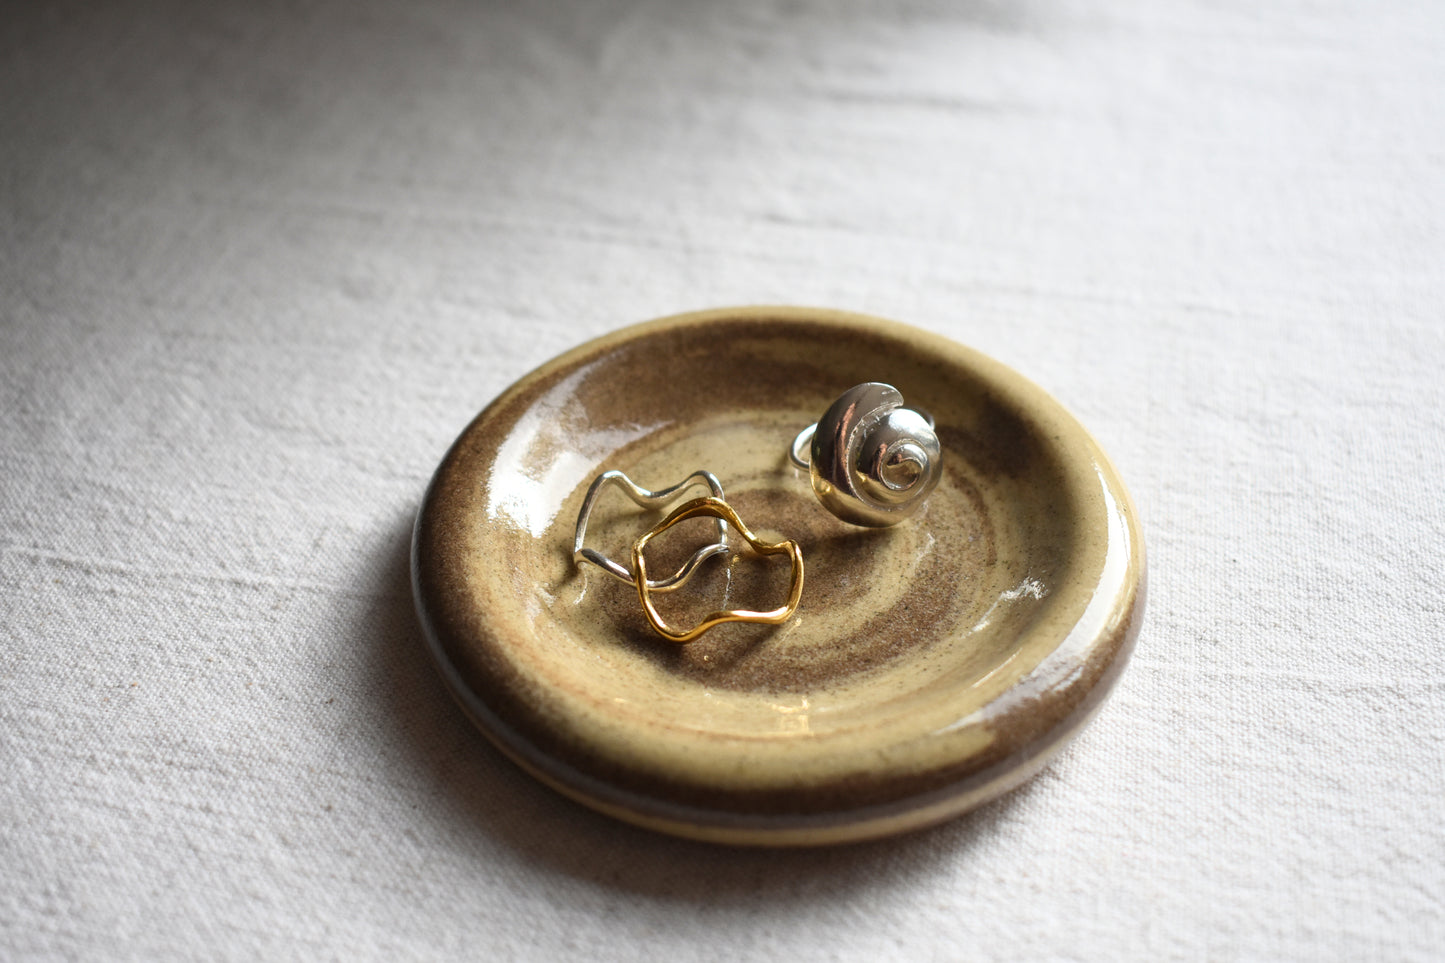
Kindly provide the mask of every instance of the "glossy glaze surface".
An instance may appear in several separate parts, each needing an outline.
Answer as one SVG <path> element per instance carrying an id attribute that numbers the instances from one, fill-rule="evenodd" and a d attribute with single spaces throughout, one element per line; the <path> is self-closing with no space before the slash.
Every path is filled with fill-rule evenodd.
<path id="1" fill-rule="evenodd" d="M 938 822 L 1003 792 L 1031 774 L 1092 714 L 1126 659 L 1142 613 L 1144 553 L 1134 509 L 1108 460 L 1078 423 L 1041 390 L 1010 370 L 951 341 L 894 323 L 819 309 L 747 308 L 704 312 L 633 327 L 582 346 L 526 376 L 495 401 L 463 433 L 438 469 L 419 516 L 412 555 L 418 610 L 441 669 L 464 708 L 503 751 L 540 778 L 590 806 L 663 831 L 736 843 L 811 844 L 867 838 Z M 729 502 L 761 539 L 798 539 L 807 565 L 807 587 L 795 616 L 782 626 L 725 624 L 685 647 L 661 639 L 649 629 L 633 588 L 571 561 L 573 530 L 589 482 L 604 469 L 619 469 L 649 489 L 672 485 L 700 467 L 720 476 Z M 934 416 L 944 453 L 944 475 L 916 516 L 890 529 L 857 529 L 827 513 L 787 454 L 791 440 L 845 389 L 865 381 L 886 381 Z M 740 549 L 702 565 L 685 588 L 657 600 L 664 617 L 685 624 L 720 608 L 770 608 L 787 595 L 788 571 Z M 587 538 L 613 559 L 660 519 L 618 496 L 598 503 Z M 670 572 L 714 534 L 701 519 L 683 523 L 647 550 Z"/>

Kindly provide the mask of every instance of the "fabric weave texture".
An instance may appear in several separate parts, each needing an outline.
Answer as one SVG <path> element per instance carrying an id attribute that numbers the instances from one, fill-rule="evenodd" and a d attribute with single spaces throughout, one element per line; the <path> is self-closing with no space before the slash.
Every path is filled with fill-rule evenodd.
<path id="1" fill-rule="evenodd" d="M 319 3 L 18 3 L 0 19 L 0 921 L 0 958 L 491 960 L 1439 959 L 1445 941 L 1445 394 L 1445 11 L 1436 3 L 804 2 Z M 1058 396 L 1110 451 L 1140 508 L 1149 555 L 1150 599 L 1134 660 L 1096 722 L 1025 788 L 943 827 L 889 841 L 816 852 L 739 851 L 673 840 L 614 822 L 557 797 L 503 760 L 452 704 L 423 650 L 407 584 L 409 527 L 432 469 L 468 420 L 506 385 L 559 352 L 622 325 L 683 310 L 742 303 L 814 304 L 875 313 L 936 331 L 1000 359 Z"/>

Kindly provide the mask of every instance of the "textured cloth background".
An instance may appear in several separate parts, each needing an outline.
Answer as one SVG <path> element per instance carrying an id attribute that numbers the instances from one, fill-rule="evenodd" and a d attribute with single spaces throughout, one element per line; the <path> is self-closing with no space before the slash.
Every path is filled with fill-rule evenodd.
<path id="1" fill-rule="evenodd" d="M 0 951 L 5 959 L 1131 959 L 1439 959 L 1445 951 L 1445 389 L 1445 12 L 1438 3 L 866 2 L 337 3 L 11 4 L 0 20 Z M 539 786 L 498 756 L 452 704 L 423 651 L 408 595 L 408 528 L 430 473 L 452 438 L 505 385 L 563 349 L 624 324 L 690 308 L 761 302 L 818 304 L 891 315 L 981 348 L 1039 382 L 1079 415 L 1114 457 L 1144 517 L 1151 573 L 1149 608 L 1133 663 L 1097 722 L 1025 789 L 941 828 L 892 841 L 813 853 L 736 851 L 662 838 L 592 814 Z"/>

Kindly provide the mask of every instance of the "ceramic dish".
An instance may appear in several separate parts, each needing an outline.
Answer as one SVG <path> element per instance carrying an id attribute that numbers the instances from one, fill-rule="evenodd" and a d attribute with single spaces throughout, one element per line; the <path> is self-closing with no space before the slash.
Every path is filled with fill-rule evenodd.
<path id="1" fill-rule="evenodd" d="M 819 844 L 878 837 L 947 819 L 1022 782 L 1092 716 L 1126 661 L 1143 611 L 1144 552 L 1134 508 L 1110 461 L 1081 426 L 1042 390 L 993 360 L 935 335 L 878 319 L 820 309 L 751 308 L 710 311 L 635 326 L 588 343 L 542 366 L 505 391 L 462 433 L 438 469 L 419 512 L 413 547 L 413 590 L 426 637 L 454 696 L 492 741 L 521 766 L 573 799 L 624 820 L 683 836 L 743 844 Z M 783 626 L 724 624 L 687 646 L 670 643 L 649 630 L 633 588 L 571 558 L 578 509 L 593 476 L 615 467 L 645 487 L 662 488 L 703 467 L 720 477 L 728 501 L 760 538 L 799 540 L 808 572 L 800 607 Z M 894 528 L 862 530 L 826 513 L 788 454 L 790 440 L 846 388 L 865 381 L 887 381 L 934 415 L 945 458 L 944 477 L 916 515 Z M 686 587 L 658 601 L 679 624 L 728 603 L 773 606 L 787 593 L 788 567 L 749 555 L 740 541 L 733 555 L 703 563 Z M 630 543 L 659 520 L 615 493 L 598 501 L 587 542 L 625 561 Z M 700 519 L 683 523 L 647 550 L 658 571 L 671 571 L 714 532 Z"/>

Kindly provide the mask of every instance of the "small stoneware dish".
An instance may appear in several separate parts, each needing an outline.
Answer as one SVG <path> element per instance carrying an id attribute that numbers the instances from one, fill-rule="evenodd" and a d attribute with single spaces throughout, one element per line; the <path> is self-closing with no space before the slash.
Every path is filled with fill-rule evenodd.
<path id="1" fill-rule="evenodd" d="M 1128 658 L 1144 607 L 1144 549 L 1135 509 L 1107 456 L 1074 418 L 1039 388 L 1004 366 L 944 338 L 892 322 L 828 310 L 756 307 L 699 312 L 631 327 L 578 347 L 522 378 L 485 409 L 459 437 L 435 473 L 416 522 L 412 559 L 415 600 L 428 644 L 453 694 L 483 732 L 516 763 L 565 795 L 612 816 L 671 834 L 737 844 L 812 845 L 874 838 L 937 823 L 1001 794 L 1036 772 L 1096 711 Z M 723 624 L 687 646 L 669 642 L 649 629 L 633 587 L 572 560 L 574 525 L 588 485 L 602 470 L 619 469 L 648 489 L 673 485 L 700 467 L 714 471 L 745 524 L 766 540 L 797 539 L 806 564 L 806 585 L 796 614 L 783 625 Z M 887 382 L 935 417 L 945 474 L 916 515 L 891 528 L 865 530 L 827 513 L 788 454 L 793 438 L 847 388 L 868 381 Z M 732 604 L 767 609 L 787 594 L 788 571 L 733 538 L 729 553 L 703 563 L 685 587 L 658 599 L 675 625 Z M 630 544 L 660 519 L 617 494 L 597 503 L 586 539 L 610 558 L 627 560 Z M 684 522 L 648 548 L 648 566 L 669 573 L 717 535 L 707 520 Z"/>

